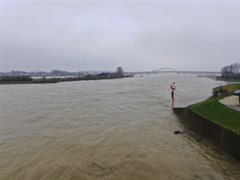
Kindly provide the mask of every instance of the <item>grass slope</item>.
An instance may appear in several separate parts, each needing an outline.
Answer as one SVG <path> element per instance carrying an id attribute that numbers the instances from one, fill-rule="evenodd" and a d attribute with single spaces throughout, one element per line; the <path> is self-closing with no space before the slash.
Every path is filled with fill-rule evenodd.
<path id="1" fill-rule="evenodd" d="M 240 89 L 240 84 L 234 84 L 234 85 L 236 89 Z"/>
<path id="2" fill-rule="evenodd" d="M 212 121 L 215 123 L 220 125 L 233 131 L 239 134 L 240 134 L 240 112 L 229 108 L 219 102 L 220 98 L 215 98 L 217 99 L 210 99 L 193 105 L 189 107 L 191 110 Z"/>

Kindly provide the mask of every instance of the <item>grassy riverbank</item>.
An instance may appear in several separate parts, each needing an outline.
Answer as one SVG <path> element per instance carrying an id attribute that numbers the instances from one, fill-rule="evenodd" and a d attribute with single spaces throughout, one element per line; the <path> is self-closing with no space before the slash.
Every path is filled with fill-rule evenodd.
<path id="1" fill-rule="evenodd" d="M 210 99 L 193 105 L 189 107 L 191 110 L 209 120 L 217 124 L 233 131 L 239 134 L 240 134 L 240 112 L 229 108 L 219 102 L 220 99 L 222 99 L 222 97 L 221 97 L 214 99 Z"/>
<path id="2" fill-rule="evenodd" d="M 226 96 L 232 95 L 232 94 L 235 90 L 240 89 L 240 83 L 235 84 L 237 83 L 233 84 L 229 84 L 224 86 L 221 86 L 213 88 L 213 97 L 218 97 L 219 95 L 223 97 Z"/>
<path id="3" fill-rule="evenodd" d="M 240 134 L 240 112 L 229 108 L 219 102 L 219 100 L 220 100 L 232 94 L 232 92 L 236 90 L 236 89 L 240 89 L 240 84 L 231 84 L 226 86 L 218 87 L 213 89 L 213 94 L 220 94 L 223 96 L 216 97 L 190 106 L 189 108 L 196 113 L 206 118 L 219 125 L 229 129 L 239 134 Z"/>
<path id="4" fill-rule="evenodd" d="M 214 78 L 218 81 L 222 81 L 231 82 L 240 82 L 240 79 L 238 78 L 224 78 L 217 76 L 219 77 Z"/>
<path id="5" fill-rule="evenodd" d="M 240 87 L 240 84 L 232 84 L 213 89 L 213 96 L 209 99 L 199 103 L 191 105 L 187 107 L 183 108 L 174 108 L 174 112 L 179 116 L 180 116 L 183 122 L 184 126 L 200 136 L 209 140 L 213 144 L 227 153 L 236 159 L 240 161 L 240 111 L 235 110 L 230 108 L 219 102 L 222 99 L 231 95 L 234 91 Z"/>

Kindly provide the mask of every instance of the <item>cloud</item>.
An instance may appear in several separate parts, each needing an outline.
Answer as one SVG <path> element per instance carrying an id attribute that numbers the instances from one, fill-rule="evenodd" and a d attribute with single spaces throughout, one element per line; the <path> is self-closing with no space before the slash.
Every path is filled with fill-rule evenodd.
<path id="1" fill-rule="evenodd" d="M 224 65 L 239 61 L 240 57 L 239 49 L 240 47 L 240 41 L 239 37 L 240 31 L 239 19 L 240 13 L 239 3 L 237 1 L 223 2 L 216 2 L 206 1 L 202 4 L 197 1 L 180 2 L 170 1 L 169 3 L 162 1 L 152 1 L 148 2 L 142 1 L 109 2 L 105 1 L 99 2 L 92 1 L 88 2 L 80 1 L 3 1 L 1 15 L 1 45 L 0 70 L 5 71 L 14 69 L 27 70 L 43 70 L 60 69 L 76 71 L 81 70 L 113 70 L 117 66 L 122 65 L 124 69 L 132 71 L 137 70 L 150 70 L 165 66 L 181 70 L 219 70 Z"/>

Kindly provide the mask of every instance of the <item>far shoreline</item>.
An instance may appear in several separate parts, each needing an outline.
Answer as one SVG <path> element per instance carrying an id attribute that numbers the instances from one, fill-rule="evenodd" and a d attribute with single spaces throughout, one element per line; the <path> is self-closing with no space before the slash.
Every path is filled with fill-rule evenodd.
<path id="1" fill-rule="evenodd" d="M 30 78 L 27 80 L 0 80 L 0 85 L 4 85 L 21 84 L 48 84 L 64 82 L 81 81 L 101 80 L 121 79 L 124 78 L 135 77 L 132 75 L 126 75 L 113 77 L 107 76 L 108 77 L 102 76 L 102 77 L 94 75 L 88 75 L 90 76 L 82 77 L 77 77 L 57 78 L 46 78 L 36 79 Z"/>
<path id="2" fill-rule="evenodd" d="M 240 84 L 240 79 L 236 78 L 225 78 L 218 76 L 216 76 L 215 79 L 216 81 L 220 81 L 231 82 L 239 82 Z"/>

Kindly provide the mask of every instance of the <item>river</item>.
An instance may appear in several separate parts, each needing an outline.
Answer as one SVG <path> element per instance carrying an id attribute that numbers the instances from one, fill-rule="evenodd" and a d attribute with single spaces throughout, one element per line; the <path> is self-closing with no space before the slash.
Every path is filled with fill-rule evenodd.
<path id="1" fill-rule="evenodd" d="M 194 75 L 184 75 L 162 74 L 122 79 L 108 80 L 68 82 L 53 84 L 0 85 L 0 179 L 21 179 L 25 180 L 40 179 L 94 179 L 134 180 L 185 179 L 240 179 L 240 163 L 209 144 L 207 140 L 198 141 L 197 138 L 187 135 L 175 135 L 174 131 L 184 129 L 181 123 L 171 109 L 170 84 L 175 80 L 177 87 L 176 106 L 185 106 L 208 98 L 211 94 L 212 88 L 218 85 L 216 81 L 206 78 L 199 78 Z"/>

